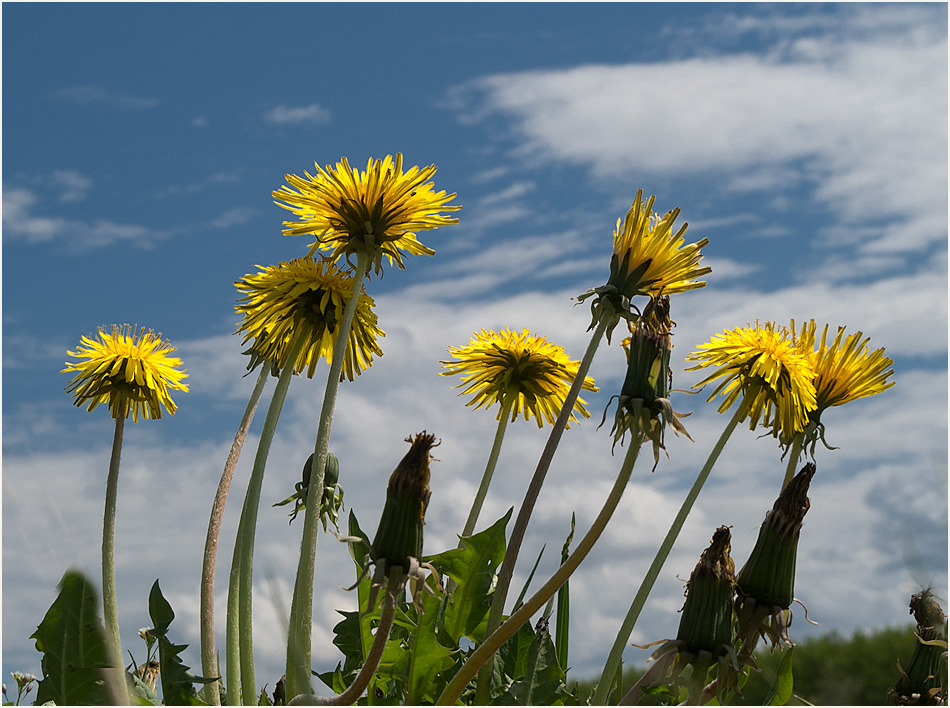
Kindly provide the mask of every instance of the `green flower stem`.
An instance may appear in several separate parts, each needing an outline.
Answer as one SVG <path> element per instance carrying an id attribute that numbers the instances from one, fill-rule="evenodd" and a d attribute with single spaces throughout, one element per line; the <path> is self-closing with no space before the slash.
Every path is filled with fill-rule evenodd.
<path id="1" fill-rule="evenodd" d="M 642 443 L 642 436 L 637 436 L 631 443 L 614 484 L 596 519 L 575 550 L 541 588 L 491 634 L 486 639 L 462 666 L 447 686 L 437 701 L 437 705 L 454 705 L 470 680 L 483 666 L 491 666 L 491 660 L 495 652 L 512 636 L 553 596 L 585 558 L 603 533 L 619 502 L 628 483 Z M 479 700 L 476 695 L 475 705 L 488 705 Z"/>
<path id="2" fill-rule="evenodd" d="M 305 512 L 300 553 L 294 589 L 286 661 L 286 695 L 290 698 L 302 693 L 311 694 L 311 642 L 313 594 L 317 539 L 331 424 L 347 346 L 364 278 L 371 263 L 371 252 L 362 248 L 358 253 L 351 294 L 346 306 L 336 339 L 315 443 L 314 456 Z"/>
<path id="3" fill-rule="evenodd" d="M 738 424 L 747 414 L 752 396 L 746 395 L 731 418 L 700 471 L 660 547 L 628 611 L 609 654 L 596 691 L 592 699 L 592 705 L 606 705 L 610 688 L 610 684 L 620 665 L 623 651 L 656 580 L 698 496 L 727 441 Z"/>
<path id="4" fill-rule="evenodd" d="M 798 461 L 804 442 L 805 432 L 795 434 L 791 447 L 788 452 L 789 459 L 782 487 L 784 489 L 795 475 Z"/>
<path id="5" fill-rule="evenodd" d="M 515 565 L 530 517 L 563 432 L 570 417 L 597 349 L 613 314 L 613 309 L 608 307 L 597 322 L 591 339 L 560 412 L 552 429 L 534 474 L 531 480 L 514 526 L 498 576 L 487 625 L 486 636 L 492 634 L 500 625 Z M 487 664 L 479 676 L 475 701 L 475 705 L 487 705 L 490 691 L 491 664 Z"/>
<path id="6" fill-rule="evenodd" d="M 333 697 L 325 698 L 310 694 L 299 694 L 289 701 L 288 705 L 353 705 L 362 695 L 377 670 L 391 633 L 395 611 L 394 597 L 405 581 L 405 575 L 393 573 L 389 580 L 383 598 L 379 624 L 376 630 L 373 643 L 362 667 L 350 686 L 341 693 Z"/>
<path id="7" fill-rule="evenodd" d="M 241 555 L 244 520 L 244 513 L 242 509 L 234 546 L 231 566 L 229 574 L 229 587 L 227 600 L 226 621 L 226 696 L 228 705 L 241 705 L 240 646 L 240 612 L 239 608 Z"/>
<path id="8" fill-rule="evenodd" d="M 254 672 L 252 618 L 253 592 L 253 559 L 258 511 L 266 462 L 286 395 L 294 369 L 294 364 L 306 340 L 306 335 L 302 330 L 295 338 L 290 348 L 286 363 L 281 371 L 265 418 L 251 475 L 245 497 L 241 520 L 238 606 L 239 612 L 239 635 L 242 695 L 245 704 L 252 705 L 257 703 L 256 686 Z"/>
<path id="9" fill-rule="evenodd" d="M 228 455 L 213 503 L 203 557 L 200 591 L 200 633 L 202 668 L 203 677 L 219 676 L 216 652 L 214 630 L 214 591 L 217 548 L 223 514 L 236 465 L 270 369 L 270 362 L 264 361 L 261 367 L 261 371 L 251 395 Z M 211 705 L 220 705 L 220 698 L 217 684 L 207 684 L 202 690 L 205 702 Z"/>
<path id="10" fill-rule="evenodd" d="M 512 400 L 506 400 L 501 409 L 499 421 L 489 458 L 468 517 L 461 535 L 467 537 L 473 534 L 480 512 L 488 491 L 500 452 L 505 434 L 512 405 Z"/>
<path id="11" fill-rule="evenodd" d="M 115 426 L 114 438 L 107 481 L 103 527 L 102 552 L 102 583 L 104 618 L 108 637 L 113 646 L 115 654 L 121 657 L 121 646 L 117 612 L 114 559 L 114 541 L 118 477 L 125 418 L 117 416 Z"/>

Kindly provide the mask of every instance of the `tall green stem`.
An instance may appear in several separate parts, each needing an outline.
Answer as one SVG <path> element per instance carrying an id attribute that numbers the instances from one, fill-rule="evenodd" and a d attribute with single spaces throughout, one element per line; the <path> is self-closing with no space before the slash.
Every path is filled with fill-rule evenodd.
<path id="1" fill-rule="evenodd" d="M 494 653 L 558 591 L 589 553 L 604 531 L 618 504 L 628 483 L 642 443 L 642 436 L 636 436 L 631 443 L 614 484 L 597 517 L 574 551 L 542 587 L 492 633 L 483 642 L 462 666 L 447 686 L 437 701 L 437 705 L 454 705 L 468 683 L 482 667 L 489 666 Z M 479 700 L 476 695 L 475 705 L 488 705 Z"/>
<path id="2" fill-rule="evenodd" d="M 282 408 L 294 369 L 294 364 L 307 339 L 306 331 L 301 331 L 296 336 L 290 348 L 285 365 L 282 369 L 267 412 L 245 498 L 241 519 L 239 585 L 238 601 L 239 615 L 241 681 L 244 704 L 254 705 L 257 701 L 254 671 L 252 619 L 253 593 L 253 560 L 257 518 L 264 473 L 267 459 Z"/>
<path id="3" fill-rule="evenodd" d="M 480 512 L 493 476 L 504 438 L 512 405 L 512 400 L 506 400 L 502 406 L 498 425 L 486 467 L 462 533 L 461 535 L 467 537 L 473 534 Z"/>
<path id="4" fill-rule="evenodd" d="M 115 432 L 107 480 L 103 526 L 102 553 L 102 583 L 104 618 L 108 637 L 113 647 L 115 656 L 122 657 L 117 610 L 114 558 L 114 541 L 118 477 L 125 418 L 120 416 L 115 419 Z"/>
<path id="5" fill-rule="evenodd" d="M 214 628 L 214 593 L 216 560 L 218 541 L 224 510 L 236 465 L 270 369 L 270 362 L 264 361 L 261 367 L 261 371 L 251 395 L 229 452 L 213 503 L 204 550 L 200 590 L 200 631 L 202 670 L 203 676 L 210 677 L 218 675 Z M 218 684 L 207 684 L 202 690 L 205 702 L 211 705 L 220 705 Z"/>
<path id="6" fill-rule="evenodd" d="M 620 665 L 622 654 L 645 602 L 698 496 L 727 441 L 738 424 L 747 414 L 751 397 L 745 396 L 727 425 L 699 473 L 660 547 L 628 611 L 609 654 L 596 691 L 592 699 L 592 705 L 605 705 L 610 691 L 611 683 Z"/>
<path id="7" fill-rule="evenodd" d="M 307 499 L 299 560 L 295 582 L 290 621 L 286 662 L 286 693 L 288 700 L 301 693 L 311 694 L 311 638 L 314 578 L 317 536 L 323 490 L 323 482 L 333 413 L 342 372 L 347 345 L 363 281 L 371 262 L 371 252 L 363 248 L 358 253 L 351 294 L 346 306 L 333 351 L 315 444 L 313 465 Z"/>
<path id="8" fill-rule="evenodd" d="M 486 635 L 491 634 L 500 625 L 515 565 L 530 517 L 554 455 L 601 340 L 613 313 L 612 309 L 607 308 L 607 313 L 602 315 L 597 324 L 574 380 L 554 425 L 528 488 L 513 529 L 499 573 L 487 624 Z M 486 664 L 478 679 L 475 701 L 476 705 L 487 705 L 490 692 L 491 664 Z"/>
<path id="9" fill-rule="evenodd" d="M 244 511 L 242 508 L 241 517 L 238 526 L 229 574 L 229 581 L 226 616 L 226 693 L 228 705 L 241 705 L 242 701 L 241 681 L 240 642 L 240 580 L 242 537 L 242 533 L 244 526 Z"/>

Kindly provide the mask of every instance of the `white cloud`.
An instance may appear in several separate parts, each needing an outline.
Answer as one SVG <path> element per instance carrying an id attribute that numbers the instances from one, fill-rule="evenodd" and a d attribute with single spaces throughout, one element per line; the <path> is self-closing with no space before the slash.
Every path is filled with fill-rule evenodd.
<path id="1" fill-rule="evenodd" d="M 160 103 L 157 99 L 112 91 L 95 85 L 77 85 L 52 92 L 52 97 L 83 105 L 99 104 L 124 110 L 144 110 L 153 108 Z"/>
<path id="2" fill-rule="evenodd" d="M 278 125 L 294 125 L 307 124 L 320 125 L 329 123 L 331 119 L 331 112 L 318 104 L 314 103 L 309 105 L 296 107 L 281 105 L 275 107 L 264 114 L 263 119 L 266 123 Z"/>
<path id="3" fill-rule="evenodd" d="M 93 182 L 92 179 L 74 170 L 55 170 L 52 175 L 53 182 L 62 189 L 59 199 L 62 202 L 67 202 L 80 201 L 85 198 L 86 194 L 92 186 Z"/>
<path id="4" fill-rule="evenodd" d="M 242 207 L 236 207 L 225 212 L 212 221 L 212 226 L 216 228 L 228 228 L 244 224 L 257 214 L 258 210 L 252 208 Z"/>
<path id="5" fill-rule="evenodd" d="M 60 217 L 48 217 L 34 214 L 34 209 L 42 200 L 33 192 L 23 187 L 3 190 L 3 227 L 4 239 L 21 240 L 31 244 L 39 244 L 57 239 L 65 247 L 75 251 L 105 247 L 118 242 L 129 241 L 142 248 L 150 248 L 159 240 L 171 235 L 169 231 L 152 229 L 141 225 L 117 223 L 109 219 L 96 219 L 88 221 L 72 220 Z"/>
<path id="6" fill-rule="evenodd" d="M 869 10 L 787 46 L 776 39 L 775 52 L 722 54 L 651 63 L 583 66 L 561 70 L 538 70 L 487 76 L 459 89 L 456 96 L 469 119 L 501 114 L 510 117 L 520 153 L 539 163 L 555 160 L 589 166 L 596 176 L 607 179 L 637 171 L 682 178 L 684 174 L 714 175 L 727 188 L 765 192 L 807 186 L 815 202 L 834 213 L 842 225 L 871 228 L 867 250 L 917 252 L 946 241 L 947 145 L 947 38 L 941 27 L 909 22 L 886 24 L 884 18 L 901 12 L 888 7 L 881 16 Z M 920 22 L 920 9 L 907 10 Z"/>

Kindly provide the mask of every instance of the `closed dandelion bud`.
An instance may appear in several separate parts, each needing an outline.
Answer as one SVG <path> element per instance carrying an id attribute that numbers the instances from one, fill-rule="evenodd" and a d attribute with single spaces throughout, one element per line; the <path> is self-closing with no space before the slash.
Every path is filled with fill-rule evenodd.
<path id="1" fill-rule="evenodd" d="M 809 462 L 784 488 L 761 526 L 756 544 L 748 560 L 738 575 L 736 604 L 741 636 L 745 645 L 743 653 L 751 654 L 757 629 L 770 636 L 774 645 L 779 641 L 792 645 L 787 635 L 787 611 L 794 597 L 794 585 L 798 543 L 804 517 L 810 506 L 807 491 L 817 468 Z M 759 626 L 771 617 L 771 623 Z"/>
<path id="2" fill-rule="evenodd" d="M 910 603 L 910 610 L 917 622 L 917 641 L 912 659 L 906 670 L 897 662 L 901 677 L 892 693 L 893 701 L 900 705 L 943 705 L 946 698 L 947 636 L 945 615 L 929 590 L 925 590 L 912 596 Z"/>
<path id="3" fill-rule="evenodd" d="M 730 555 L 731 534 L 728 527 L 720 526 L 714 534 L 709 547 L 704 551 L 687 584 L 686 599 L 682 612 L 677 639 L 683 643 L 683 650 L 693 653 L 704 651 L 715 653 L 732 646 L 733 634 L 734 605 L 733 601 L 735 580 L 733 560 Z"/>
<path id="4" fill-rule="evenodd" d="M 385 564 L 386 570 L 398 565 L 406 572 L 410 567 L 410 559 L 421 559 L 422 553 L 424 515 L 430 497 L 429 478 L 430 449 L 436 445 L 434 436 L 424 432 L 405 440 L 411 443 L 411 448 L 389 478 L 386 500 L 376 535 L 371 547 L 370 558 L 379 566 Z"/>
<path id="5" fill-rule="evenodd" d="M 628 430 L 635 437 L 641 434 L 650 439 L 653 445 L 655 462 L 659 460 L 659 449 L 665 449 L 665 430 L 668 425 L 673 427 L 675 433 L 690 437 L 668 398 L 671 380 L 669 363 L 672 346 L 670 330 L 673 324 L 669 317 L 669 297 L 654 297 L 623 344 L 627 353 L 628 367 L 618 400 L 618 405 L 612 430 L 615 444 L 622 441 Z"/>

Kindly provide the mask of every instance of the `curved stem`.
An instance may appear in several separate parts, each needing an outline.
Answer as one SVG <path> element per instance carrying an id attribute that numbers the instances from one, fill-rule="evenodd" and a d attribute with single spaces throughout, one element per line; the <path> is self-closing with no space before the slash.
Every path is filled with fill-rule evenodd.
<path id="1" fill-rule="evenodd" d="M 788 453 L 789 458 L 782 487 L 784 489 L 795 475 L 798 462 L 804 443 L 805 436 L 809 431 L 808 427 L 805 431 L 795 435 L 790 449 Z"/>
<path id="2" fill-rule="evenodd" d="M 591 527 L 579 543 L 576 549 L 541 588 L 490 635 L 476 650 L 462 666 L 439 697 L 436 705 L 454 705 L 468 683 L 479 669 L 490 664 L 493 654 L 539 609 L 552 597 L 586 557 L 602 534 L 617 506 L 629 481 L 642 441 L 642 436 L 637 436 L 631 443 L 614 484 L 601 510 Z M 480 702 L 476 699 L 476 705 L 488 705 Z"/>
<path id="3" fill-rule="evenodd" d="M 492 634 L 500 624 L 514 569 L 530 517 L 554 455 L 596 352 L 613 312 L 610 308 L 595 325 L 595 329 L 571 387 L 553 427 L 527 491 L 514 526 L 497 579 L 486 630 L 486 636 Z M 487 664 L 479 676 L 475 700 L 476 705 L 487 705 L 490 691 L 491 665 Z"/>
<path id="4" fill-rule="evenodd" d="M 102 585 L 105 626 L 116 655 L 121 657 L 121 648 L 116 599 L 114 557 L 114 538 L 118 477 L 125 418 L 116 417 L 114 437 L 107 480 L 103 526 L 102 553 Z"/>
<path id="5" fill-rule="evenodd" d="M 253 654 L 252 610 L 253 602 L 253 558 L 259 502 L 266 462 L 282 408 L 294 369 L 294 364 L 307 338 L 306 333 L 302 330 L 295 338 L 290 348 L 286 362 L 280 374 L 265 418 L 251 475 L 245 497 L 241 519 L 239 585 L 238 592 L 240 660 L 242 693 L 245 704 L 254 705 L 257 701 Z"/>
<path id="6" fill-rule="evenodd" d="M 745 396 L 710 453 L 680 508 L 637 592 L 624 620 L 609 654 L 596 691 L 592 699 L 592 705 L 606 705 L 611 680 L 620 665 L 622 655 L 639 615 L 668 556 L 698 496 L 727 441 L 740 421 L 746 416 L 751 398 Z"/>
<path id="7" fill-rule="evenodd" d="M 394 616 L 394 595 L 405 581 L 404 576 L 395 574 L 390 579 L 383 597 L 380 621 L 375 634 L 373 643 L 363 665 L 351 685 L 341 693 L 328 699 L 311 694 L 298 694 L 287 705 L 352 705 L 360 698 L 370 682 L 378 667 L 391 632 Z"/>
<path id="8" fill-rule="evenodd" d="M 500 452 L 505 434 L 512 405 L 512 401 L 506 401 L 502 406 L 498 425 L 488 461 L 468 517 L 461 535 L 467 537 L 473 534 L 479 515 L 490 485 Z"/>
<path id="9" fill-rule="evenodd" d="M 226 461 L 213 503 L 204 551 L 200 589 L 200 634 L 202 669 L 203 676 L 210 677 L 219 675 L 216 653 L 214 630 L 214 590 L 217 547 L 224 510 L 235 469 L 249 428 L 269 372 L 269 362 L 265 361 L 249 400 Z M 220 696 L 217 684 L 207 684 L 202 690 L 205 702 L 211 705 L 220 705 Z"/>
<path id="10" fill-rule="evenodd" d="M 371 262 L 371 255 L 367 249 L 359 250 L 352 285 L 353 289 L 345 308 L 332 355 L 314 450 L 314 458 L 305 512 L 300 553 L 295 581 L 291 621 L 289 626 L 286 665 L 286 694 L 288 699 L 302 693 L 311 694 L 311 641 L 314 575 L 317 537 L 331 424 L 350 333 L 364 279 Z"/>

